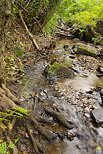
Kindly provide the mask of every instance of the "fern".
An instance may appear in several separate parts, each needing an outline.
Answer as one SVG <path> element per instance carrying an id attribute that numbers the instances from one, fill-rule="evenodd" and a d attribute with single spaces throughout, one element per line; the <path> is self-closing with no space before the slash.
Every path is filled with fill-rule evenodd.
<path id="1" fill-rule="evenodd" d="M 4 142 L 0 144 L 0 154 L 7 154 L 8 153 L 7 150 L 7 146 L 6 142 Z"/>
<path id="2" fill-rule="evenodd" d="M 7 116 L 5 117 L 9 116 L 21 118 L 23 118 L 27 116 L 29 111 L 21 107 L 17 107 L 19 108 L 12 108 L 11 110 L 7 110 L 7 112 L 0 112 L 1 114 Z M 2 120 L 6 120 L 7 122 L 7 119 L 3 118 L 0 119 Z"/>
<path id="3" fill-rule="evenodd" d="M 21 113 L 22 114 L 26 115 L 27 116 L 29 111 L 21 107 L 17 108 L 14 108 L 14 110 Z"/>
<path id="4" fill-rule="evenodd" d="M 5 142 L 1 143 L 0 146 L 0 154 L 8 154 L 9 153 L 8 148 L 14 149 L 15 147 L 15 145 L 12 141 L 11 143 L 11 140 L 9 144 Z M 19 139 L 15 139 L 15 141 L 14 142 L 16 143 Z"/>

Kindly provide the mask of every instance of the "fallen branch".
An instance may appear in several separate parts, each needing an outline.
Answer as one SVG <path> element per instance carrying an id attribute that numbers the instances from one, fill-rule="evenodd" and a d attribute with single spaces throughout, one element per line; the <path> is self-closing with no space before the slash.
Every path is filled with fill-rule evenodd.
<path id="1" fill-rule="evenodd" d="M 19 9 L 19 14 L 25 28 L 34 46 L 38 51 L 39 49 L 39 47 L 36 42 L 34 38 L 33 34 L 31 34 L 23 18 L 21 11 Z"/>
<path id="2" fill-rule="evenodd" d="M 59 26 L 56 27 L 59 29 L 67 32 L 71 32 L 69 31 L 73 29 L 71 28 L 67 29 Z"/>

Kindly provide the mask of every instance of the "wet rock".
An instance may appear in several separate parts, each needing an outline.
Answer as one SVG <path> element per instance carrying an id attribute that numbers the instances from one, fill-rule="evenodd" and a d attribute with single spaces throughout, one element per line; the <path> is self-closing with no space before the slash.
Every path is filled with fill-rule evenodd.
<path id="1" fill-rule="evenodd" d="M 79 43 L 80 39 L 78 38 L 74 38 L 73 41 L 78 41 Z"/>
<path id="2" fill-rule="evenodd" d="M 103 74 L 103 66 L 99 66 L 97 69 L 98 73 Z"/>
<path id="3" fill-rule="evenodd" d="M 96 51 L 95 51 L 90 47 L 77 44 L 74 50 L 76 54 L 80 54 L 89 56 L 96 57 L 97 55 Z"/>
<path id="4" fill-rule="evenodd" d="M 102 102 L 101 105 L 103 105 L 103 89 L 101 89 L 100 94 Z"/>
<path id="5" fill-rule="evenodd" d="M 63 47 L 65 49 L 66 49 L 70 46 L 68 44 L 64 44 Z"/>
<path id="6" fill-rule="evenodd" d="M 69 68 L 57 62 L 55 62 L 51 65 L 47 65 L 47 66 L 44 70 L 44 74 L 48 79 L 51 78 L 56 78 L 54 77 L 61 78 L 70 78 L 74 76 L 74 70 L 71 68 Z"/>
<path id="7" fill-rule="evenodd" d="M 96 123 L 98 124 L 103 123 L 103 108 L 98 107 L 100 108 L 94 110 L 93 112 L 92 110 L 92 115 L 95 120 Z"/>
<path id="8" fill-rule="evenodd" d="M 98 66 L 97 71 L 97 75 L 96 73 L 97 77 L 102 77 L 103 75 L 103 66 Z"/>

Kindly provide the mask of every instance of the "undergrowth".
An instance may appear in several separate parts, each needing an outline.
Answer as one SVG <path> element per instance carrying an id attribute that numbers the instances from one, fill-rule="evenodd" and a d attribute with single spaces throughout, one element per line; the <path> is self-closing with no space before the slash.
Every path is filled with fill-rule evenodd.
<path id="1" fill-rule="evenodd" d="M 58 9 L 56 13 L 53 16 L 49 23 L 47 24 L 45 29 L 47 33 L 52 33 L 52 29 L 53 31 L 54 27 L 55 29 L 58 22 L 58 19 L 62 19 L 63 23 L 68 23 L 69 26 L 72 26 L 77 27 L 78 25 L 85 28 L 87 24 L 92 24 L 94 26 L 96 25 L 97 21 L 101 19 L 102 17 L 103 19 L 103 1 L 101 0 L 63 0 L 61 4 L 60 4 Z"/>

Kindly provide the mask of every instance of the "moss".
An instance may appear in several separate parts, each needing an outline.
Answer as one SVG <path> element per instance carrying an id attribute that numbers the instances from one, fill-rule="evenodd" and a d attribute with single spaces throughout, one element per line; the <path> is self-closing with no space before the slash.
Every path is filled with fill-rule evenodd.
<path id="1" fill-rule="evenodd" d="M 52 64 L 49 69 L 48 73 L 55 74 L 59 71 L 58 70 L 62 67 L 62 65 L 56 62 Z"/>
<path id="2" fill-rule="evenodd" d="M 78 45 L 76 53 L 79 54 L 83 54 L 84 55 L 96 57 L 97 55 L 97 51 L 91 48 L 92 47 L 79 46 Z"/>
<path id="3" fill-rule="evenodd" d="M 72 67 L 73 63 L 73 60 L 71 59 L 67 60 L 64 62 L 64 64 L 67 68 L 68 67 Z"/>
<path id="4" fill-rule="evenodd" d="M 91 53 L 94 53 L 94 50 L 90 49 L 92 48 L 86 47 L 79 47 L 82 49 Z"/>

